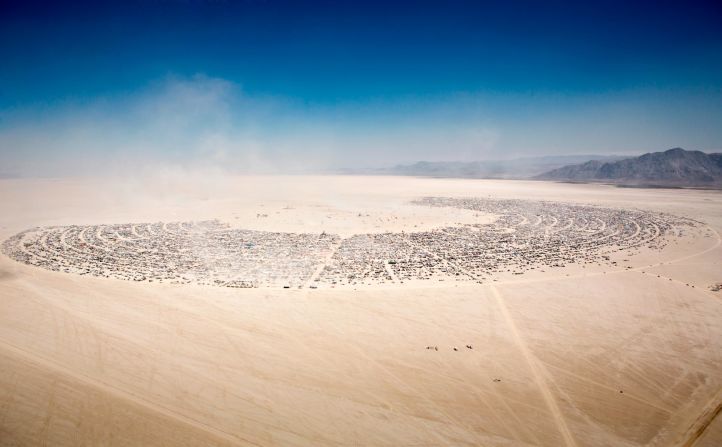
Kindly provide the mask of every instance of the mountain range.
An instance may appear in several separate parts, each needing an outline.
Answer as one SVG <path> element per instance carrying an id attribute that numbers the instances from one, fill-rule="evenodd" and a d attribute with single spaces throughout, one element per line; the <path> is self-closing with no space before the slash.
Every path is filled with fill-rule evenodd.
<path id="1" fill-rule="evenodd" d="M 554 169 L 535 176 L 535 179 L 546 180 L 613 183 L 626 186 L 699 187 L 722 187 L 722 153 L 706 153 L 699 151 L 689 151 L 678 147 L 661 152 L 647 153 L 640 156 L 613 161 L 597 160 L 592 160 L 582 163 L 569 165 Z"/>
<path id="2" fill-rule="evenodd" d="M 505 160 L 474 161 L 470 162 L 438 161 L 420 161 L 412 164 L 404 165 L 400 164 L 392 167 L 367 170 L 363 173 L 356 169 L 345 173 L 360 173 L 380 175 L 396 175 L 430 177 L 451 178 L 517 179 L 527 179 L 550 170 L 571 164 L 584 162 L 591 159 L 610 161 L 618 160 L 622 158 L 618 156 L 584 155 L 570 155 L 566 156 L 550 156 L 530 157 Z"/>

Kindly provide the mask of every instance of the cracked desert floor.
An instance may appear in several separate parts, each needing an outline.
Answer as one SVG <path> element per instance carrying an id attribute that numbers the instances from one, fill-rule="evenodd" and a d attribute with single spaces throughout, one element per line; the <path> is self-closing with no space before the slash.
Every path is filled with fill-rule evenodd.
<path id="1" fill-rule="evenodd" d="M 477 281 L 432 279 L 400 282 L 387 259 L 375 284 L 336 284 L 334 277 L 309 288 L 333 259 L 336 239 L 318 250 L 318 266 L 308 265 L 309 283 L 291 287 L 240 288 L 155 281 L 133 281 L 47 269 L 0 255 L 0 445 L 5 446 L 275 446 L 722 446 L 722 293 L 716 285 L 722 282 L 722 193 L 716 191 L 630 188 L 540 182 L 337 176 L 280 176 L 210 177 L 187 175 L 156 180 L 74 179 L 0 179 L 0 241 L 30 229 L 134 223 L 216 221 L 228 227 L 264 232 L 334 234 L 341 240 L 356 234 L 409 233 L 492 222 L 497 216 L 456 208 L 422 206 L 414 202 L 423 197 L 517 199 L 647 211 L 693 220 L 697 227 L 655 249 L 640 246 L 631 253 L 621 250 L 606 263 L 570 264 L 550 269 L 494 274 Z M 449 269 L 458 261 L 450 257 L 438 265 Z"/>

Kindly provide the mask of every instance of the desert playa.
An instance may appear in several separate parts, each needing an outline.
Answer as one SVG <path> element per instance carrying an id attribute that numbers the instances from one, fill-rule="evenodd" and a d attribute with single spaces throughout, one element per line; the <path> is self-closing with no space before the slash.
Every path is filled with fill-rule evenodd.
<path id="1" fill-rule="evenodd" d="M 716 446 L 722 442 L 722 293 L 717 286 L 722 280 L 722 194 L 713 191 L 622 188 L 542 182 L 339 176 L 178 176 L 153 182 L 104 179 L 0 179 L 0 239 L 6 241 L 0 261 L 0 445 L 216 446 L 274 445 L 467 446 Z M 213 248 L 189 257 L 189 240 Z"/>

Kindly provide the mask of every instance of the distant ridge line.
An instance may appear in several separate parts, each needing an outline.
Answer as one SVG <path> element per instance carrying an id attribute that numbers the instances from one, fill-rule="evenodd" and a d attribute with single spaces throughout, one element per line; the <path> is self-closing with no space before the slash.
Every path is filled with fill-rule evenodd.
<path id="1" fill-rule="evenodd" d="M 559 156 L 550 156 L 528 157 L 505 160 L 493 160 L 464 162 L 460 161 L 420 161 L 410 164 L 400 164 L 385 168 L 353 169 L 343 169 L 339 172 L 347 174 L 388 175 L 413 176 L 439 178 L 468 178 L 491 179 L 529 179 L 544 172 L 574 163 L 581 163 L 593 159 L 612 161 L 624 158 L 624 156 L 612 155 L 561 155 Z"/>
<path id="2" fill-rule="evenodd" d="M 572 164 L 547 171 L 534 177 L 534 179 L 579 182 L 605 182 L 630 187 L 693 187 L 722 188 L 722 153 L 706 153 L 699 151 L 690 151 L 680 148 L 675 148 L 660 152 L 649 153 L 636 157 L 613 161 L 592 160 L 578 164 Z"/>

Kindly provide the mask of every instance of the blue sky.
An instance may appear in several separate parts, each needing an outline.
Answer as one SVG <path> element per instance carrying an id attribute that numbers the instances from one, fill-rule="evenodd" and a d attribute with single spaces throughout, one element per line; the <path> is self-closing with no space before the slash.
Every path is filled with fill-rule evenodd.
<path id="1" fill-rule="evenodd" d="M 638 153 L 676 146 L 710 151 L 722 149 L 722 8 L 713 2 L 468 2 L 446 1 L 396 2 L 281 2 L 277 1 L 207 2 L 189 1 L 64 2 L 52 5 L 32 1 L 0 3 L 0 158 L 8 171 L 72 170 L 78 157 L 91 166 L 99 160 L 146 157 L 159 163 L 206 162 L 258 164 L 305 163 L 322 168 L 350 165 L 377 166 L 421 160 L 471 160 L 578 153 Z"/>

